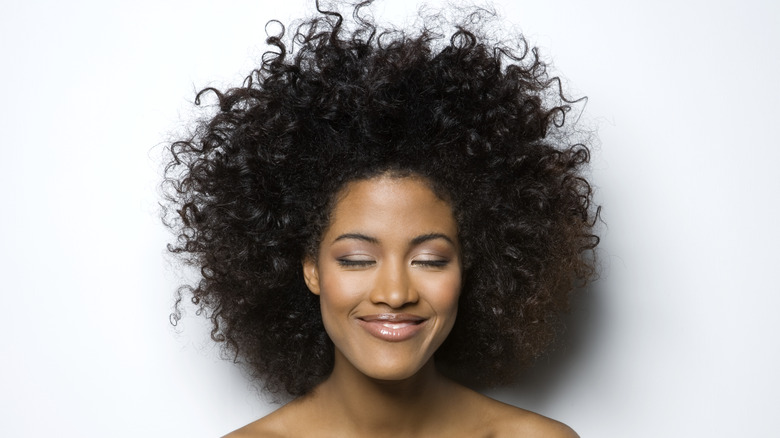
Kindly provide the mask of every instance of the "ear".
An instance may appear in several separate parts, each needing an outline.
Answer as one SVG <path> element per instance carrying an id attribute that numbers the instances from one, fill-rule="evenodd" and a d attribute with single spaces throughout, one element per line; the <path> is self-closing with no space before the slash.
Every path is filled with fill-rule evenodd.
<path id="1" fill-rule="evenodd" d="M 306 284 L 309 289 L 313 294 L 318 295 L 320 294 L 320 288 L 319 275 L 316 261 L 310 256 L 306 256 L 302 262 L 303 273 Z"/>

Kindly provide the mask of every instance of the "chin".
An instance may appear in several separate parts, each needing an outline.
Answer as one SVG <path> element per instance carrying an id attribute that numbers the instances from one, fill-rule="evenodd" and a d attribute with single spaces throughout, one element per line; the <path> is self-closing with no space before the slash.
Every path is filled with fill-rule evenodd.
<path id="1" fill-rule="evenodd" d="M 414 377 L 420 373 L 424 369 L 427 362 L 411 364 L 407 362 L 401 363 L 393 363 L 393 361 L 383 361 L 380 363 L 375 362 L 358 366 L 357 369 L 362 373 L 368 377 L 375 380 L 392 382 L 393 381 L 403 381 Z"/>
<path id="2" fill-rule="evenodd" d="M 405 370 L 389 370 L 381 372 L 375 372 L 371 374 L 365 374 L 369 377 L 375 380 L 391 382 L 407 380 L 415 376 L 419 371 L 419 369 L 412 372 Z"/>

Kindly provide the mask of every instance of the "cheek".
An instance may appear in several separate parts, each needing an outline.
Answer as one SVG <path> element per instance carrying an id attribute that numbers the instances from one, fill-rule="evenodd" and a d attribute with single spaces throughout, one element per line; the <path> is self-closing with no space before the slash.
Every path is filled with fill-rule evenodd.
<path id="1" fill-rule="evenodd" d="M 339 349 L 346 348 L 344 343 L 349 338 L 349 334 L 352 328 L 349 324 L 350 316 L 361 301 L 366 282 L 357 280 L 354 276 L 332 275 L 325 274 L 320 276 L 320 284 L 321 288 L 319 297 L 321 317 L 326 333 Z"/>
<path id="2" fill-rule="evenodd" d="M 320 276 L 321 291 L 320 292 L 320 300 L 323 319 L 339 314 L 348 313 L 359 301 L 366 283 L 360 280 L 359 276 L 329 275 L 325 273 Z"/>
<path id="3" fill-rule="evenodd" d="M 458 303 L 461 289 L 461 283 L 460 272 L 438 278 L 428 278 L 421 286 L 428 292 L 426 298 L 440 316 L 451 315 L 453 318 L 457 312 Z"/>
<path id="4" fill-rule="evenodd" d="M 457 318 L 461 284 L 460 274 L 456 275 L 448 276 L 428 285 L 430 288 L 426 298 L 430 306 L 435 312 L 437 320 L 437 330 L 434 341 L 435 349 L 439 347 L 450 334 L 455 324 Z"/>

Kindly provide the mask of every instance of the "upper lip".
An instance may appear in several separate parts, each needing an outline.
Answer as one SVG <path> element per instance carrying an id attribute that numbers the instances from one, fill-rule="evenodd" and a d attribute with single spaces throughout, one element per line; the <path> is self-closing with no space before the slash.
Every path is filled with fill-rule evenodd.
<path id="1" fill-rule="evenodd" d="M 361 316 L 357 318 L 366 322 L 389 322 L 396 323 L 407 322 L 418 323 L 427 319 L 420 316 L 409 314 L 385 313 L 380 314 L 376 314 Z"/>

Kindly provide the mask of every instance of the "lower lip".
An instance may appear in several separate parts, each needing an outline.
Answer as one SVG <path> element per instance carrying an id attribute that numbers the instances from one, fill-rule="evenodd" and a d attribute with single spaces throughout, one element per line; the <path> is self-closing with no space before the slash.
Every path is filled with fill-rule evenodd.
<path id="1" fill-rule="evenodd" d="M 358 319 L 360 326 L 373 336 L 381 340 L 389 342 L 399 342 L 407 340 L 415 336 L 423 327 L 426 322 L 412 323 L 380 321 L 366 321 Z"/>

